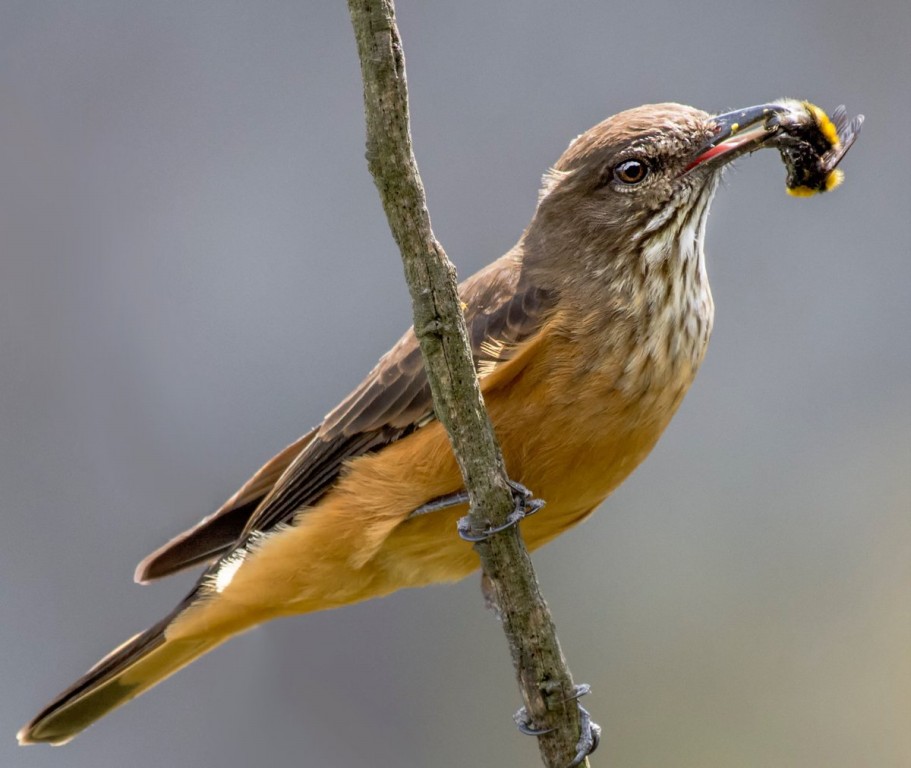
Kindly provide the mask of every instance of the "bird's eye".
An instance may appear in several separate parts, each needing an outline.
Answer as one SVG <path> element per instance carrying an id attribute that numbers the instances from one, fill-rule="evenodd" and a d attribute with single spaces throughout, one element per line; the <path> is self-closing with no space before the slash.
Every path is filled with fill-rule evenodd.
<path id="1" fill-rule="evenodd" d="M 644 162 L 636 160 L 625 160 L 613 168 L 613 175 L 615 179 L 625 185 L 633 185 L 638 184 L 646 178 L 649 172 L 649 168 Z"/>

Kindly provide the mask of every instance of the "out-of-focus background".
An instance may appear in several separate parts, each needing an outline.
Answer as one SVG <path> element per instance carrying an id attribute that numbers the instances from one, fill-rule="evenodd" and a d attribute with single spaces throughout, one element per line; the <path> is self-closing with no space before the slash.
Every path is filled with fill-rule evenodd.
<path id="1" fill-rule="evenodd" d="M 206 657 L 61 749 L 15 747 L 14 733 L 37 709 L 116 644 L 161 616 L 191 586 L 191 575 L 146 588 L 132 584 L 132 568 L 142 556 L 217 506 L 266 458 L 318 421 L 361 377 L 409 323 L 410 309 L 397 256 L 364 162 L 360 73 L 344 2 L 6 1 L 0 4 L 0 633 L 0 765 L 39 767 L 435 766 L 537 765 L 536 746 L 511 725 L 519 700 L 501 630 L 482 604 L 477 579 L 261 627 Z M 861 139 L 846 159 L 844 188 L 807 201 L 785 195 L 783 167 L 773 151 L 741 160 L 715 201 L 707 244 L 717 311 L 714 339 L 696 385 L 652 456 L 592 519 L 534 557 L 572 669 L 595 690 L 585 702 L 605 731 L 594 766 L 905 768 L 911 764 L 911 235 L 910 156 L 911 12 L 905 0 L 708 3 L 496 2 L 425 3 L 401 0 L 398 10 L 408 59 L 416 149 L 438 234 L 463 276 L 510 248 L 533 211 L 540 175 L 575 135 L 614 112 L 646 102 L 676 100 L 719 111 L 790 95 L 868 115 Z"/>

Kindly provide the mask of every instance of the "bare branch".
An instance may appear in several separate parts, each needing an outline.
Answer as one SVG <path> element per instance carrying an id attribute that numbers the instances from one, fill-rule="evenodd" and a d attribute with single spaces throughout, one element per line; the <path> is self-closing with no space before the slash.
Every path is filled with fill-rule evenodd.
<path id="1" fill-rule="evenodd" d="M 515 504 L 500 451 L 480 393 L 457 289 L 455 270 L 433 234 L 423 188 L 411 146 L 404 56 L 391 0 L 348 0 L 362 68 L 367 129 L 367 159 L 394 237 L 400 249 L 413 304 L 415 330 L 421 346 L 437 416 L 446 427 L 470 497 L 472 531 L 504 524 Z M 539 590 L 533 567 L 516 526 L 475 545 L 481 560 L 485 581 L 500 613 L 527 711 L 536 728 L 548 731 L 538 737 L 543 760 L 548 768 L 565 768 L 576 756 L 581 724 L 571 676 L 561 651 L 553 622 Z"/>

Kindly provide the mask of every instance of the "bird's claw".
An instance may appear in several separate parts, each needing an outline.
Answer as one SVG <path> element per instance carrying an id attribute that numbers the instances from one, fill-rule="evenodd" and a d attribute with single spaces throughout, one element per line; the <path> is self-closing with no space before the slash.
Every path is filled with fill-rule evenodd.
<path id="1" fill-rule="evenodd" d="M 585 708 L 577 704 L 580 715 L 580 725 L 581 731 L 576 753 L 573 759 L 565 768 L 575 768 L 583 762 L 585 758 L 596 750 L 600 743 L 601 729 L 597 723 L 593 722 L 589 713 Z M 522 707 L 514 714 L 513 718 L 519 731 L 525 735 L 540 736 L 552 732 L 555 728 L 538 728 L 533 725 L 526 708 Z M 590 692 L 591 688 L 589 684 L 582 684 L 574 687 L 573 693 L 568 700 L 576 700 Z"/>
<path id="2" fill-rule="evenodd" d="M 532 736 L 538 736 L 552 732 L 555 728 L 537 728 L 532 724 L 531 719 L 526 708 L 523 706 L 512 716 L 517 728 L 522 734 Z"/>
<path id="3" fill-rule="evenodd" d="M 601 727 L 591 719 L 589 712 L 582 706 L 578 704 L 581 721 L 581 729 L 580 738 L 577 744 L 577 751 L 572 762 L 566 768 L 575 768 L 583 762 L 585 758 L 596 750 L 600 743 L 601 731 Z"/>
<path id="4" fill-rule="evenodd" d="M 458 533 L 463 540 L 474 543 L 486 540 L 492 536 L 517 524 L 523 519 L 540 510 L 546 504 L 543 500 L 534 498 L 532 492 L 522 484 L 512 481 L 508 482 L 513 491 L 514 509 L 508 516 L 504 524 L 494 527 L 489 526 L 480 532 L 472 528 L 470 515 L 463 516 L 458 523 Z"/>

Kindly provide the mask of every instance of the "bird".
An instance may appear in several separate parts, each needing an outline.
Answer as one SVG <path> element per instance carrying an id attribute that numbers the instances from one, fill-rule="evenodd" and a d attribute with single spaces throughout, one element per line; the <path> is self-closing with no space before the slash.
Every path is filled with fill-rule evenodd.
<path id="1" fill-rule="evenodd" d="M 481 390 L 512 480 L 532 490 L 547 506 L 519 523 L 526 545 L 533 551 L 589 516 L 649 454 L 681 403 L 702 363 L 713 327 L 714 308 L 703 248 L 709 208 L 724 169 L 738 156 L 777 144 L 787 125 L 822 128 L 831 149 L 840 141 L 834 127 L 802 102 L 783 101 L 715 115 L 677 103 L 647 105 L 620 112 L 576 137 L 543 178 L 534 215 L 513 249 L 460 284 L 460 295 Z M 147 557 L 137 568 L 136 581 L 150 582 L 194 566 L 205 566 L 194 588 L 165 618 L 113 650 L 39 713 L 18 735 L 20 743 L 66 743 L 90 724 L 235 635 L 271 619 L 343 606 L 406 588 L 462 579 L 479 568 L 477 552 L 455 530 L 466 509 L 463 481 L 443 427 L 435 414 L 416 335 L 409 329 L 364 379 L 320 424 L 273 457 L 218 510 Z"/>

